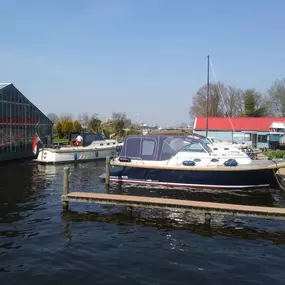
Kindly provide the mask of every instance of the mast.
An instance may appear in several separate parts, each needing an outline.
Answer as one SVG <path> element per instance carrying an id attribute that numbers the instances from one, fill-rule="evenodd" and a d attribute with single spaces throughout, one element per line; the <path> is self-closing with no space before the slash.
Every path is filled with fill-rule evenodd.
<path id="1" fill-rule="evenodd" d="M 209 54 L 207 57 L 208 64 L 207 73 L 207 95 L 206 106 L 207 104 L 206 109 L 206 138 L 208 135 L 208 112 L 209 96 Z"/>

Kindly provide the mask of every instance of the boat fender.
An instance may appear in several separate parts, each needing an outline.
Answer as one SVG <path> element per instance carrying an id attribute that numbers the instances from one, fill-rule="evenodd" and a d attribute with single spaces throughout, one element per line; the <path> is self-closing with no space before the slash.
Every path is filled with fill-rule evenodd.
<path id="1" fill-rule="evenodd" d="M 228 166 L 237 166 L 238 164 L 238 162 L 234 159 L 229 159 L 223 163 L 225 164 L 223 165 Z"/>
<path id="2" fill-rule="evenodd" d="M 131 162 L 131 159 L 128 157 L 119 157 L 118 161 L 119 160 L 121 162 Z"/>
<path id="3" fill-rule="evenodd" d="M 186 166 L 194 166 L 196 164 L 195 161 L 183 161 L 183 165 Z"/>

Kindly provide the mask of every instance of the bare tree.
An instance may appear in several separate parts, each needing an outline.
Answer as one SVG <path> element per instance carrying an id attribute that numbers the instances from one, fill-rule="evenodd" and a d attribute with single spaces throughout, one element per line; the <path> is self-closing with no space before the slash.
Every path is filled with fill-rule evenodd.
<path id="1" fill-rule="evenodd" d="M 268 91 L 268 93 L 271 103 L 272 111 L 274 115 L 279 116 L 285 117 L 285 78 L 284 78 L 280 80 L 276 80 L 272 85 Z"/>
<path id="2" fill-rule="evenodd" d="M 73 118 L 73 115 L 71 114 L 66 113 L 68 114 L 64 114 L 60 116 L 60 120 L 62 121 L 71 120 L 72 122 Z"/>
<path id="3" fill-rule="evenodd" d="M 46 116 L 54 123 L 56 123 L 59 119 L 59 117 L 54 113 L 50 113 Z"/>
<path id="4" fill-rule="evenodd" d="M 122 112 L 113 112 L 112 115 L 112 120 L 117 121 L 121 120 L 123 121 L 127 119 L 126 113 Z"/>
<path id="5" fill-rule="evenodd" d="M 81 124 L 86 125 L 87 125 L 89 121 L 89 117 L 88 113 L 83 113 L 78 116 L 78 120 L 79 120 Z"/>
<path id="6" fill-rule="evenodd" d="M 240 89 L 237 88 L 233 86 L 229 86 L 226 90 L 226 93 L 224 94 L 223 95 L 225 106 L 225 111 L 229 117 L 231 117 L 240 116 L 240 114 L 244 113 L 244 92 Z"/>
<path id="7" fill-rule="evenodd" d="M 223 116 L 224 114 L 224 108 L 222 99 L 220 93 L 225 93 L 226 89 L 225 85 L 223 83 L 219 83 L 217 84 L 210 84 L 209 87 L 208 109 L 208 115 L 211 116 Z M 193 103 L 191 107 L 190 108 L 190 114 L 195 117 L 196 116 L 206 116 L 207 114 L 207 85 L 204 85 L 198 90 L 196 94 L 193 98 Z"/>
<path id="8" fill-rule="evenodd" d="M 122 112 L 113 112 L 112 115 L 112 120 L 116 122 L 121 121 L 124 123 L 124 128 L 129 128 L 132 124 L 132 123 L 131 119 L 127 117 L 126 113 Z"/>

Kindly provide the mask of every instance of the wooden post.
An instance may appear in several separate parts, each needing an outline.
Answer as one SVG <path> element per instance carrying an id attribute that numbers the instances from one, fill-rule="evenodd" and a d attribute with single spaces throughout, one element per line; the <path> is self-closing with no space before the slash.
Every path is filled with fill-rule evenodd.
<path id="1" fill-rule="evenodd" d="M 69 192 L 69 178 L 70 168 L 68 167 L 64 167 L 64 173 L 63 190 L 63 195 L 67 195 Z M 67 211 L 68 209 L 68 203 L 67 201 L 63 201 L 63 210 Z"/>
<path id="2" fill-rule="evenodd" d="M 108 157 L 110 156 L 106 157 L 106 162 L 105 173 L 106 171 L 105 176 L 105 185 L 109 185 L 109 181 L 110 175 L 109 171 L 110 167 L 110 157 Z"/>
<path id="3" fill-rule="evenodd" d="M 209 212 L 205 212 L 205 224 L 210 225 L 211 224 L 211 220 L 212 216 L 211 218 L 211 213 Z"/>

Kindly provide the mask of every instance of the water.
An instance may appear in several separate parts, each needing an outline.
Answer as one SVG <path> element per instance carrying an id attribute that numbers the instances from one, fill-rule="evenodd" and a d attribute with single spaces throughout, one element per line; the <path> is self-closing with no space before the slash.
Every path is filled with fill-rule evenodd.
<path id="1" fill-rule="evenodd" d="M 230 279 L 231 284 L 284 284 L 285 273 L 283 263 L 285 256 L 285 222 L 281 221 L 250 218 L 239 218 L 231 216 L 214 216 L 211 225 L 204 223 L 204 217 L 193 213 L 174 210 L 152 210 L 134 209 L 131 214 L 125 207 L 75 203 L 70 203 L 70 212 L 62 214 L 60 196 L 62 191 L 63 169 L 64 165 L 54 166 L 37 165 L 31 162 L 0 164 L 0 285 L 18 284 L 54 284 L 166 284 L 228 284 Z M 111 192 L 125 192 L 132 195 L 167 196 L 176 198 L 201 200 L 271 206 L 285 206 L 284 194 L 277 192 L 259 192 L 250 195 L 245 192 L 238 192 L 231 194 L 224 192 L 213 193 L 189 192 L 127 188 L 123 189 L 112 188 Z M 104 172 L 104 161 L 71 165 L 71 191 L 105 192 L 104 184 L 97 177 Z"/>

